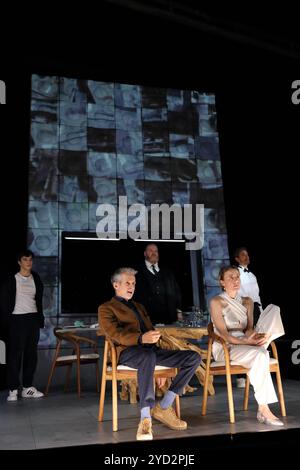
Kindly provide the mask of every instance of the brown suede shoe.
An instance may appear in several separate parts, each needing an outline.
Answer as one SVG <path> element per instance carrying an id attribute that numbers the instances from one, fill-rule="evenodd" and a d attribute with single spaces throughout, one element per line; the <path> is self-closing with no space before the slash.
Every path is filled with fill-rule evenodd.
<path id="1" fill-rule="evenodd" d="M 156 419 L 164 424 L 173 430 L 185 430 L 187 427 L 187 422 L 180 420 L 177 416 L 172 406 L 166 409 L 162 409 L 159 403 L 152 409 L 152 416 Z"/>
<path id="2" fill-rule="evenodd" d="M 144 418 L 144 419 L 140 421 L 137 432 L 136 437 L 137 440 L 152 440 L 153 438 L 152 427 L 152 423 L 151 419 L 147 418 Z"/>

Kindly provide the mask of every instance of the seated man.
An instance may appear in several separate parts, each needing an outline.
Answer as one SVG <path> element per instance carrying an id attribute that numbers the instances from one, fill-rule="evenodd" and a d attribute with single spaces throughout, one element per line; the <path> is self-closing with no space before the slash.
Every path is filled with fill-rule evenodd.
<path id="1" fill-rule="evenodd" d="M 160 337 L 160 332 L 154 329 L 150 319 L 142 305 L 131 300 L 135 290 L 135 270 L 131 268 L 119 268 L 110 278 L 115 291 L 115 297 L 99 307 L 99 322 L 101 329 L 117 346 L 117 363 L 137 369 L 141 413 L 141 417 L 136 436 L 137 440 L 153 440 L 151 416 L 165 424 L 173 430 L 182 430 L 187 428 L 187 423 L 179 419 L 176 415 L 172 405 L 177 394 L 182 393 L 183 388 L 187 385 L 201 361 L 199 354 L 193 351 L 178 351 L 161 349 L 156 345 Z M 155 398 L 153 376 L 156 365 L 181 368 L 161 402 L 155 405 Z"/>

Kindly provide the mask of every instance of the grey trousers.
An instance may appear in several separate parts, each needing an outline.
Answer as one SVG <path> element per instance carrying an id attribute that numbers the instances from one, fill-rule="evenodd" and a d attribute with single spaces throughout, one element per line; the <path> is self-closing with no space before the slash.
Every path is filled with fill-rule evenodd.
<path id="1" fill-rule="evenodd" d="M 155 403 L 155 394 L 153 380 L 154 369 L 156 365 L 176 368 L 180 369 L 177 375 L 173 380 L 169 390 L 177 394 L 181 394 L 184 388 L 193 376 L 201 361 L 200 355 L 194 351 L 178 350 L 166 350 L 158 348 L 156 345 L 139 345 L 127 347 L 121 354 L 119 360 L 119 364 L 138 369 L 137 378 L 139 390 L 140 406 L 141 408 L 149 406 L 152 408 Z"/>

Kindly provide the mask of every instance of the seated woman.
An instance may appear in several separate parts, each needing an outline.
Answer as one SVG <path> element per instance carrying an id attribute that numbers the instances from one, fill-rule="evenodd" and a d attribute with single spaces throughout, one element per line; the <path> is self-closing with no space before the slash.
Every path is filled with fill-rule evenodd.
<path id="1" fill-rule="evenodd" d="M 268 405 L 278 401 L 274 388 L 269 369 L 269 354 L 267 348 L 271 341 L 285 334 L 281 319 L 279 306 L 269 305 L 261 314 L 254 331 L 253 328 L 253 301 L 248 297 L 241 297 L 237 294 L 240 287 L 240 275 L 237 266 L 228 266 L 221 268 L 219 275 L 219 281 L 223 291 L 220 295 L 213 297 L 210 303 L 211 315 L 215 332 L 230 344 L 230 359 L 249 369 L 248 375 L 254 390 L 254 395 L 258 405 L 257 418 L 259 422 L 271 425 L 280 426 L 284 425 L 271 411 Z M 223 347 L 219 342 L 213 342 L 213 355 L 216 361 L 224 361 Z"/>

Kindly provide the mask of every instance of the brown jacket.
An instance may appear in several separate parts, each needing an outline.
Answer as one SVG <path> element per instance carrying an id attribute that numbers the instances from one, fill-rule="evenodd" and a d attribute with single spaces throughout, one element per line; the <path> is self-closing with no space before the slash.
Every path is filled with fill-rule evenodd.
<path id="1" fill-rule="evenodd" d="M 131 309 L 115 298 L 113 297 L 111 300 L 99 306 L 98 311 L 98 319 L 101 331 L 116 344 L 117 360 L 118 361 L 121 352 L 129 346 L 133 346 L 138 344 L 138 339 L 141 333 L 139 323 L 134 313 Z M 141 304 L 134 302 L 146 326 L 149 330 L 153 330 L 154 328 L 148 315 L 145 309 Z"/>

